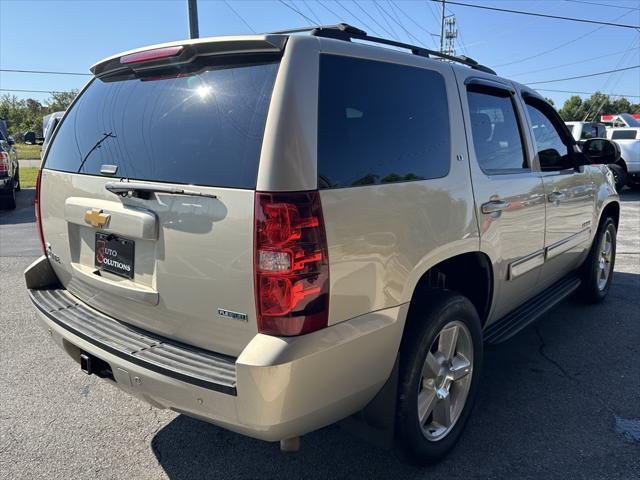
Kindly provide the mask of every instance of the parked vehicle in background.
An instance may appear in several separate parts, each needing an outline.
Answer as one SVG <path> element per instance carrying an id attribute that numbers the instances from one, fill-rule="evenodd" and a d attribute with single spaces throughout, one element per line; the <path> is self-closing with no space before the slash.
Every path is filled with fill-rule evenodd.
<path id="1" fill-rule="evenodd" d="M 640 127 L 640 114 L 620 113 L 622 114 L 604 115 L 601 116 L 601 123 L 605 124 L 607 128 L 612 127 Z"/>
<path id="2" fill-rule="evenodd" d="M 607 138 L 614 141 L 619 145 L 621 152 L 621 157 L 617 165 L 618 165 L 621 171 L 620 173 L 624 178 L 625 183 L 631 187 L 639 188 L 640 184 L 640 127 L 630 128 L 632 127 L 612 127 L 607 130 Z"/>
<path id="3" fill-rule="evenodd" d="M 54 112 L 43 117 L 43 137 L 41 153 L 41 157 L 44 157 L 45 152 L 48 145 L 58 124 L 63 116 L 65 112 L 63 111 L 57 111 L 59 112 Z"/>
<path id="4" fill-rule="evenodd" d="M 410 45 L 374 38 L 345 24 L 314 29 L 311 35 L 277 34 L 195 39 L 143 48 L 110 57 L 91 67 L 95 76 L 68 110 L 47 150 L 37 187 L 36 208 L 43 255 L 24 272 L 29 295 L 48 334 L 88 374 L 95 374 L 158 407 L 168 408 L 256 438 L 280 442 L 284 450 L 297 448 L 299 436 L 357 413 L 373 432 L 397 443 L 416 464 L 437 461 L 455 445 L 471 412 L 482 373 L 483 345 L 507 340 L 574 291 L 589 303 L 605 299 L 612 281 L 620 206 L 609 169 L 600 164 L 616 162 L 620 150 L 608 139 L 589 139 L 579 149 L 554 108 L 532 89 L 501 77 L 470 59 L 453 58 Z M 413 53 L 379 47 L 384 42 Z"/>
<path id="5" fill-rule="evenodd" d="M 606 138 L 606 129 L 605 125 L 599 122 L 590 122 L 570 121 L 565 123 L 576 141 L 585 140 L 593 138 Z"/>
<path id="6" fill-rule="evenodd" d="M 19 165 L 13 139 L 9 136 L 6 127 L 4 120 L 0 124 L 0 209 L 9 209 L 11 210 L 16 208 L 16 192 L 20 190 L 20 184 Z"/>
<path id="7" fill-rule="evenodd" d="M 597 122 L 575 121 L 565 122 L 573 137 L 579 144 L 589 139 L 596 138 L 607 138 L 607 129 L 604 123 Z M 619 162 L 615 164 L 608 165 L 614 176 L 617 191 L 620 192 L 627 183 L 627 172 L 626 167 L 620 159 Z"/>

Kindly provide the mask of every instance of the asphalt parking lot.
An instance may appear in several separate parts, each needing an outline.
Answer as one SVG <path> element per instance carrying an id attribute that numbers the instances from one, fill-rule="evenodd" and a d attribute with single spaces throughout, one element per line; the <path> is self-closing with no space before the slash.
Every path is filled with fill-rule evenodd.
<path id="1" fill-rule="evenodd" d="M 622 194 L 622 213 L 614 282 L 607 301 L 595 306 L 584 306 L 570 299 L 510 341 L 487 351 L 483 381 L 474 413 L 456 450 L 440 464 L 423 470 L 405 465 L 395 454 L 364 443 L 335 425 L 304 436 L 300 453 L 281 455 L 277 445 L 249 439 L 173 412 L 157 410 L 113 388 L 104 381 L 86 375 L 49 340 L 37 322 L 25 290 L 22 271 L 40 254 L 33 216 L 33 190 L 25 190 L 19 194 L 17 211 L 0 213 L 0 479 L 127 478 L 131 479 L 264 478 L 525 478 L 640 478 L 640 192 L 627 190 Z"/>

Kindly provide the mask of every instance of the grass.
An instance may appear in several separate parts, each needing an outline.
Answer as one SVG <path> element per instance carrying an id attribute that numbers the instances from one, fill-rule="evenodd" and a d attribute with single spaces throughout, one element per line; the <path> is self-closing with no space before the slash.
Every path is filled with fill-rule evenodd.
<path id="1" fill-rule="evenodd" d="M 13 145 L 17 152 L 18 159 L 40 159 L 41 145 L 30 145 L 21 143 L 17 143 Z"/>
<path id="2" fill-rule="evenodd" d="M 23 167 L 19 169 L 20 175 L 20 180 L 21 188 L 35 188 L 36 182 L 37 173 L 39 169 L 35 167 Z"/>

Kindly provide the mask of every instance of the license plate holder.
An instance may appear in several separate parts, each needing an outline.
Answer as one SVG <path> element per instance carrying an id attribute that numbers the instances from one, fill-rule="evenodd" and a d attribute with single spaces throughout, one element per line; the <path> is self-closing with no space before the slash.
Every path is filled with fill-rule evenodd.
<path id="1" fill-rule="evenodd" d="M 95 266 L 99 271 L 106 271 L 133 280 L 134 272 L 135 241 L 113 235 L 100 232 L 96 232 L 95 237 L 95 248 L 94 252 Z"/>

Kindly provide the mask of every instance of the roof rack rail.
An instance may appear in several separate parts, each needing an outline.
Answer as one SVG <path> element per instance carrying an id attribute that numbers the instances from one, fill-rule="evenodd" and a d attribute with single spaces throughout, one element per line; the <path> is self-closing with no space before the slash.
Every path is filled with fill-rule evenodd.
<path id="1" fill-rule="evenodd" d="M 491 74 L 496 75 L 495 71 L 466 56 L 455 56 L 446 54 L 418 46 L 387 39 L 368 35 L 367 32 L 345 23 L 340 23 L 335 25 L 325 25 L 294 29 L 270 32 L 276 34 L 286 34 L 308 32 L 314 36 L 329 38 L 346 41 L 350 41 L 355 39 L 402 48 L 410 50 L 412 54 L 428 58 L 432 57 L 437 57 L 465 65 L 476 70 Z"/>

